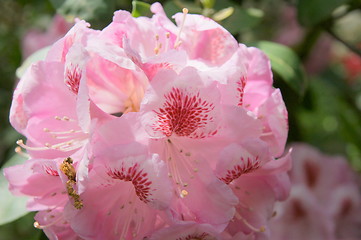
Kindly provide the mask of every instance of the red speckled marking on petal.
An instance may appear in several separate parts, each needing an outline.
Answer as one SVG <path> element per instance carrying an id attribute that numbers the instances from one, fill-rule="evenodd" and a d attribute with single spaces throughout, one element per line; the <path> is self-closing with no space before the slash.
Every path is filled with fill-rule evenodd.
<path id="1" fill-rule="evenodd" d="M 203 232 L 202 234 L 192 234 L 188 235 L 185 237 L 178 238 L 175 240 L 205 240 L 209 237 L 211 236 L 207 233 Z"/>
<path id="2" fill-rule="evenodd" d="M 73 67 L 73 65 L 71 65 L 66 71 L 66 77 L 65 82 L 66 84 L 73 93 L 77 94 L 79 90 L 79 86 L 80 80 L 82 76 L 82 73 L 78 66 Z"/>
<path id="3" fill-rule="evenodd" d="M 213 121 L 213 117 L 209 114 L 214 110 L 214 104 L 201 99 L 198 93 L 194 95 L 189 94 L 183 90 L 174 87 L 170 92 L 164 96 L 166 100 L 162 107 L 153 111 L 156 113 L 158 121 L 153 125 L 153 130 L 162 132 L 169 137 L 174 133 L 180 136 L 185 136 L 193 138 L 204 138 L 216 134 L 217 130 L 207 133 L 204 132 L 196 133 L 196 129 L 204 128 L 209 123 Z"/>
<path id="4" fill-rule="evenodd" d="M 254 160 L 248 157 L 247 159 L 241 158 L 242 164 L 238 164 L 233 167 L 233 169 L 229 170 L 227 170 L 226 176 L 219 179 L 221 180 L 225 183 L 228 184 L 232 182 L 234 180 L 238 178 L 243 174 L 245 174 L 253 171 L 259 168 L 260 167 L 260 163 L 258 155 Z"/>
<path id="5" fill-rule="evenodd" d="M 139 169 L 139 164 L 135 164 L 131 167 L 127 168 L 123 166 L 119 169 L 111 170 L 108 171 L 108 175 L 114 179 L 117 179 L 125 181 L 130 181 L 134 185 L 135 191 L 140 200 L 146 203 L 149 202 L 148 198 L 152 195 L 150 191 L 150 186 L 152 183 L 147 177 L 148 174 L 145 172 L 143 172 L 143 169 Z"/>
<path id="6" fill-rule="evenodd" d="M 244 91 L 246 84 L 246 77 L 242 76 L 238 82 L 237 83 L 237 90 L 239 93 L 239 99 L 238 106 L 242 107 L 243 105 Z"/>
<path id="7" fill-rule="evenodd" d="M 48 166 L 44 166 L 44 169 L 46 173 L 52 176 L 59 176 L 59 173 L 55 170 L 52 168 Z"/>

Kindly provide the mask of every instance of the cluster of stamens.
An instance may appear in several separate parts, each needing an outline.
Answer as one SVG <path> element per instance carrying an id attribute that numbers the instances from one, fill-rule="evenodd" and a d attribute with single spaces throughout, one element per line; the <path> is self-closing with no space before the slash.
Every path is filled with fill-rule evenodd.
<path id="1" fill-rule="evenodd" d="M 188 15 L 188 10 L 187 8 L 183 8 L 183 17 L 181 25 L 179 29 L 179 31 L 173 47 L 175 49 L 177 49 L 182 43 L 182 41 L 180 39 L 181 34 L 183 30 L 186 17 L 187 13 Z M 157 56 L 158 55 L 163 47 L 163 45 L 160 41 L 160 38 L 158 34 L 156 34 L 155 37 L 155 43 L 154 52 Z M 164 51 L 166 51 L 169 49 L 170 33 L 168 32 L 164 35 L 166 36 L 166 40 L 165 44 Z"/>
<path id="2" fill-rule="evenodd" d="M 72 129 L 65 131 L 53 131 L 47 128 L 44 128 L 43 131 L 49 134 L 52 138 L 60 140 L 64 140 L 65 141 L 56 144 L 44 143 L 44 147 L 34 147 L 24 144 L 23 140 L 19 139 L 16 143 L 22 148 L 32 151 L 55 150 L 63 151 L 65 152 L 74 150 L 79 148 L 83 145 L 83 141 L 89 136 L 81 130 L 76 130 Z M 54 119 L 59 121 L 72 122 L 76 120 L 70 118 L 66 116 L 60 117 L 55 115 Z M 25 156 L 18 147 L 14 151 Z"/>

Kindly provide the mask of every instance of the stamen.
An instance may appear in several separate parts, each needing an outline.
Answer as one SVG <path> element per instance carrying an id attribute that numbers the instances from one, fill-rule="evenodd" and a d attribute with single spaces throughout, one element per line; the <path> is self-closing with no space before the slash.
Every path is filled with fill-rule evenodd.
<path id="1" fill-rule="evenodd" d="M 75 121 L 75 120 L 70 118 L 66 116 L 61 117 L 57 116 L 53 117 L 57 120 L 62 121 Z"/>
<path id="2" fill-rule="evenodd" d="M 43 230 L 44 229 L 54 225 L 58 223 L 62 220 L 64 219 L 61 217 L 58 218 L 58 219 L 46 225 L 40 225 L 40 223 L 36 221 L 35 221 L 33 225 L 35 228 Z"/>
<path id="3" fill-rule="evenodd" d="M 19 146 L 15 148 L 15 152 L 21 156 L 26 157 L 24 158 L 29 158 L 29 155 L 26 153 L 22 151 L 21 146 L 20 148 Z"/>
<path id="4" fill-rule="evenodd" d="M 188 10 L 187 8 L 183 8 L 183 17 L 180 29 L 175 42 L 174 48 L 176 49 L 181 45 L 180 36 L 183 29 L 186 17 L 187 13 L 188 15 Z"/>
<path id="5" fill-rule="evenodd" d="M 159 44 L 160 46 L 159 40 L 159 36 L 157 33 L 155 36 L 156 41 L 154 51 L 155 54 L 158 55 L 160 50 Z"/>
<path id="6" fill-rule="evenodd" d="M 134 216 L 134 212 L 136 204 L 132 204 L 136 199 L 136 195 L 133 189 L 129 189 L 130 192 L 128 193 L 128 197 L 130 193 L 131 199 L 129 202 L 129 206 L 126 208 L 127 210 L 124 216 Z M 120 237 L 120 239 L 124 239 L 125 240 L 130 226 L 133 219 L 133 217 L 129 217 L 125 219 L 127 220 L 123 226 L 122 231 Z M 118 225 L 120 224 L 117 224 L 116 231 L 115 230 L 116 236 L 118 233 Z M 118 217 L 118 221 L 125 218 L 120 217 L 119 219 Z M 138 222 L 140 221 L 135 221 Z"/>
<path id="7" fill-rule="evenodd" d="M 80 133 L 83 131 L 79 130 L 76 131 L 73 129 L 66 131 L 50 131 L 50 129 L 46 128 L 44 128 L 43 131 L 48 133 L 58 135 L 58 134 L 60 135 L 67 134 L 76 133 Z"/>
<path id="8" fill-rule="evenodd" d="M 190 193 L 183 188 L 189 187 L 189 183 L 185 180 L 193 179 L 195 171 L 194 172 L 195 167 L 190 161 L 189 157 L 184 156 L 187 154 L 182 155 L 183 151 L 179 151 L 179 149 L 185 149 L 177 144 L 173 144 L 171 145 L 167 145 L 167 148 L 165 150 L 165 155 L 170 157 L 169 159 L 175 158 L 177 161 L 168 161 L 168 167 L 169 171 L 168 176 L 172 178 L 177 187 L 176 195 L 182 198 L 186 197 Z"/>
<path id="9" fill-rule="evenodd" d="M 48 150 L 49 148 L 48 146 L 42 147 L 32 147 L 25 145 L 22 139 L 20 139 L 15 143 L 17 144 L 21 147 L 27 150 L 41 151 L 42 150 Z"/>
<path id="10" fill-rule="evenodd" d="M 266 230 L 264 226 L 258 227 L 260 228 L 255 227 L 251 224 L 236 211 L 235 217 L 240 220 L 249 228 L 253 231 L 256 232 L 265 232 Z"/>
<path id="11" fill-rule="evenodd" d="M 265 137 L 274 135 L 275 134 L 271 131 L 269 132 L 265 132 L 260 135 L 263 137 Z"/>
<path id="12" fill-rule="evenodd" d="M 188 191 L 187 191 L 183 189 L 181 192 L 180 196 L 183 198 L 187 196 L 188 195 Z"/>
<path id="13" fill-rule="evenodd" d="M 50 150 L 48 149 L 63 151 L 65 152 L 74 150 L 79 148 L 83 146 L 83 142 L 86 138 L 87 140 L 87 135 L 85 135 L 77 138 L 71 139 L 71 140 L 59 143 L 53 145 L 49 143 L 45 143 L 43 147 L 31 147 L 27 145 L 25 145 L 22 139 L 19 139 L 16 143 L 21 147 L 27 150 L 34 151 L 39 151 Z M 60 139 L 67 139 L 75 137 L 73 136 L 66 136 L 58 137 L 60 136 L 56 136 L 53 138 Z M 81 133 L 80 130 L 79 133 Z"/>
<path id="14" fill-rule="evenodd" d="M 169 46 L 170 37 L 170 33 L 168 31 L 166 34 L 165 50 L 166 52 L 168 50 Z"/>

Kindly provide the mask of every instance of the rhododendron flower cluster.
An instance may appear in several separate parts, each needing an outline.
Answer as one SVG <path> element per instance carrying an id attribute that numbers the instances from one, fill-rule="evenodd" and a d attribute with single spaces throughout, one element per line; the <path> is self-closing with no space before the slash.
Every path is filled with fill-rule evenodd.
<path id="1" fill-rule="evenodd" d="M 288 200 L 281 204 L 277 204 L 277 215 L 271 222 L 274 239 L 280 240 L 293 239 L 305 239 L 316 240 L 320 239 L 339 240 L 345 239 L 350 240 L 361 239 L 361 202 L 359 178 L 350 168 L 346 160 L 342 157 L 334 157 L 325 155 L 309 145 L 303 144 L 295 144 L 293 147 L 292 158 L 295 164 L 290 172 L 292 184 L 291 194 Z"/>
<path id="2" fill-rule="evenodd" d="M 222 27 L 208 18 L 183 12 L 175 15 L 176 25 L 167 18 L 160 4 L 156 3 L 151 6 L 153 18 L 139 17 L 134 19 L 128 11 L 116 11 L 111 25 L 100 31 L 92 30 L 86 22 L 80 21 L 61 39 L 52 46 L 45 60 L 33 64 L 26 72 L 15 90 L 10 117 L 11 123 L 27 140 L 18 140 L 18 146 L 25 150 L 28 160 L 22 165 L 6 168 L 5 173 L 14 194 L 29 196 L 28 209 L 37 212 L 34 226 L 43 230 L 50 239 L 270 239 L 269 219 L 273 216 L 273 203 L 286 199 L 290 186 L 287 172 L 290 168 L 290 153 L 283 154 L 288 131 L 287 112 L 280 91 L 272 87 L 272 74 L 268 57 L 258 49 L 240 44 Z"/>

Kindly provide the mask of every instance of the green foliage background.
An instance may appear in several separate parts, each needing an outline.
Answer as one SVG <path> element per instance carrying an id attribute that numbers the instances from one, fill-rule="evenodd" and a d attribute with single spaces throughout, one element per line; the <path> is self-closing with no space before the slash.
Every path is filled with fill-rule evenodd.
<path id="1" fill-rule="evenodd" d="M 183 1 L 179 0 L 161 1 L 169 17 L 186 6 L 191 13 L 198 13 L 215 19 L 232 33 L 240 42 L 261 48 L 271 59 L 275 82 L 275 86 L 280 88 L 289 112 L 290 133 L 288 143 L 300 141 L 309 143 L 330 154 L 337 154 L 346 156 L 355 170 L 361 172 L 361 75 L 350 77 L 343 63 L 343 57 L 352 54 L 361 58 L 361 2 L 357 0 L 210 0 Z M 22 64 L 21 39 L 29 29 L 39 29 L 44 31 L 55 13 L 61 14 L 67 19 L 78 17 L 89 21 L 93 28 L 101 29 L 110 23 L 114 11 L 118 9 L 132 10 L 132 2 L 127 0 L 81 0 L 77 1 L 67 0 L 0 0 L 0 7 L 0 167 L 24 160 L 14 156 L 15 143 L 19 136 L 7 121 L 13 90 L 17 80 L 15 74 L 17 68 Z M 42 232 L 32 227 L 34 213 L 25 214 L 23 201 L 6 194 L 6 183 L 3 176 L 0 180 L 0 235 L 2 240 L 25 239 L 47 239 Z M 285 7 L 293 7 L 296 11 L 298 22 L 304 33 L 296 43 L 288 47 L 272 42 L 287 23 L 283 17 Z M 323 38 L 328 38 L 331 43 L 331 57 L 321 52 L 325 57 L 317 61 L 325 61 L 325 66 L 317 72 L 308 72 L 305 67 L 312 59 L 314 54 L 322 44 Z M 150 4 L 155 1 L 143 1 L 143 3 L 133 5 L 134 16 L 149 14 L 146 3 Z M 10 202 L 10 208 L 3 202 Z"/>

